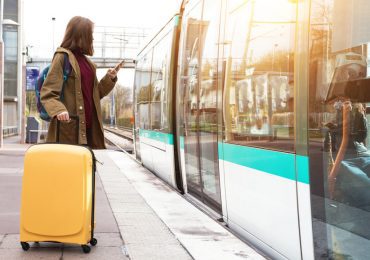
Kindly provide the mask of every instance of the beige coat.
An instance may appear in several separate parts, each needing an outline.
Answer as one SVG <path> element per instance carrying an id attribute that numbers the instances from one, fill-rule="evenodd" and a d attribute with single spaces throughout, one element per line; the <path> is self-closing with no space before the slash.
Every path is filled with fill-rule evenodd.
<path id="1" fill-rule="evenodd" d="M 77 61 L 72 52 L 66 49 L 59 47 L 57 50 L 42 88 L 41 93 L 41 101 L 47 112 L 52 119 L 50 123 L 48 131 L 47 142 L 56 142 L 57 128 L 57 120 L 55 116 L 66 111 L 71 115 L 77 115 L 79 118 L 79 125 L 78 140 L 76 140 L 76 121 L 72 120 L 67 123 L 61 123 L 60 136 L 60 142 L 72 144 L 87 144 L 84 105 L 81 87 L 81 80 L 80 69 Z M 92 124 L 92 149 L 104 149 L 105 145 L 103 131 L 100 100 L 105 96 L 113 89 L 115 83 L 107 74 L 98 82 L 96 75 L 96 66 L 88 59 L 89 62 L 94 71 L 95 76 L 93 92 L 93 99 L 94 103 Z M 72 69 L 64 88 L 64 100 L 60 101 L 60 97 L 63 81 L 63 72 L 64 54 L 62 54 L 67 52 Z"/>

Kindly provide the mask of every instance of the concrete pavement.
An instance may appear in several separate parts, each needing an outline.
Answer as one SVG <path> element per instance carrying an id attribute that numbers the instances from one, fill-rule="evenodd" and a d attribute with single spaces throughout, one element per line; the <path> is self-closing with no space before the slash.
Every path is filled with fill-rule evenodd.
<path id="1" fill-rule="evenodd" d="M 254 259 L 265 259 L 260 254 L 232 234 L 222 226 L 190 203 L 147 170 L 123 153 L 111 150 L 103 150 L 95 151 L 95 155 L 102 164 L 97 163 L 96 188 L 96 223 L 95 236 L 98 240 L 97 246 L 92 248 L 90 254 L 84 254 L 78 245 L 47 243 L 31 244 L 31 249 L 25 253 L 21 248 L 19 242 L 19 213 L 21 189 L 21 180 L 23 172 L 23 156 L 28 146 L 16 143 L 20 140 L 16 137 L 6 139 L 6 146 L 0 150 L 0 259 L 129 259 L 142 260 L 153 259 L 164 260 L 169 259 L 184 260 L 190 259 L 211 260 Z"/>

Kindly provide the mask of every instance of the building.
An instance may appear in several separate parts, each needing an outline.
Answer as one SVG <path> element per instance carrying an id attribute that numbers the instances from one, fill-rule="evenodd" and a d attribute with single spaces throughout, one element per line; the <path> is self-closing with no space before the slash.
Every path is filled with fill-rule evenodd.
<path id="1" fill-rule="evenodd" d="M 22 4 L 23 0 L 1 0 L 0 10 L 1 20 L 1 41 L 3 46 L 0 51 L 2 52 L 0 56 L 1 61 L 0 72 L 0 83 L 1 87 L 0 94 L 0 107 L 1 111 L 0 116 L 0 128 L 3 135 L 6 136 L 18 134 L 21 134 L 21 128 L 23 116 L 22 100 L 23 92 L 23 83 L 22 79 L 23 71 L 22 42 L 22 33 L 23 29 L 22 22 Z M 2 142 L 2 137 L 0 133 L 0 142 Z"/>

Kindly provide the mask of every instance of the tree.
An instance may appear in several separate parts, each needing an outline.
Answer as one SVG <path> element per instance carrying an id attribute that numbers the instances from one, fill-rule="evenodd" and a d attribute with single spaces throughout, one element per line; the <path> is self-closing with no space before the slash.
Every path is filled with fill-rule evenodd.
<path id="1" fill-rule="evenodd" d="M 132 94 L 132 88 L 117 84 L 115 88 L 114 96 L 115 100 L 115 108 L 117 123 L 118 125 L 128 127 L 130 126 L 130 118 L 133 117 L 133 108 L 132 101 L 133 103 Z"/>

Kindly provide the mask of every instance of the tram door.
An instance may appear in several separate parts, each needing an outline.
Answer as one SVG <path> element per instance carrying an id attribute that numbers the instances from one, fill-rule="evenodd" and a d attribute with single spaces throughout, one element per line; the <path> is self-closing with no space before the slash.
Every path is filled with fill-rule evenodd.
<path id="1" fill-rule="evenodd" d="M 204 2 L 202 7 L 202 0 L 191 10 L 185 18 L 186 33 L 184 47 L 184 56 L 182 66 L 182 75 L 185 79 L 182 85 L 184 97 L 183 105 L 184 117 L 184 143 L 185 165 L 186 176 L 188 192 L 194 195 L 207 205 L 219 211 L 221 210 L 220 182 L 218 167 L 217 130 L 217 57 L 218 17 L 215 12 L 219 11 L 219 5 L 210 0 Z"/>

